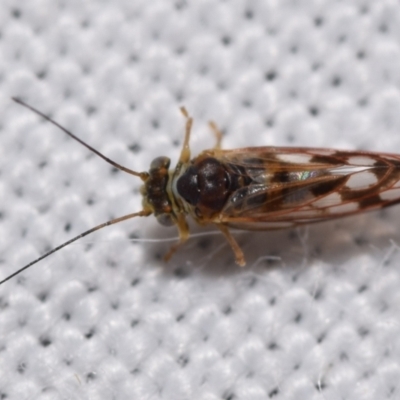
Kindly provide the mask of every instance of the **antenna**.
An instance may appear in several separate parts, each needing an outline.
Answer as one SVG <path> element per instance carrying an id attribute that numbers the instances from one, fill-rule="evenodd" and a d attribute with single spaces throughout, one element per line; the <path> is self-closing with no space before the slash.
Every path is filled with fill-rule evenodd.
<path id="1" fill-rule="evenodd" d="M 138 212 L 125 215 L 121 217 L 110 220 L 94 227 L 63 243 L 37 258 L 4 279 L 0 281 L 0 285 L 1 285 L 45 258 L 74 242 L 96 231 L 108 226 L 136 217 L 148 216 L 152 214 L 151 209 L 145 209 Z M 57 127 L 104 160 L 118 169 L 135 176 L 139 177 L 144 181 L 148 180 L 149 174 L 146 172 L 136 172 L 125 167 L 113 161 L 77 137 L 65 128 L 49 117 L 38 110 L 19 99 L 13 97 L 12 100 L 37 114 Z"/>
<path id="2" fill-rule="evenodd" d="M 151 211 L 143 210 L 136 213 L 128 214 L 124 216 L 114 219 L 110 220 L 106 222 L 96 226 L 84 232 L 73 238 L 54 248 L 26 265 L 10 275 L 4 279 L 0 281 L 0 285 L 1 285 L 30 267 L 35 264 L 61 249 L 83 237 L 103 228 L 138 216 L 149 216 L 151 213 Z"/>
<path id="3" fill-rule="evenodd" d="M 15 97 L 12 97 L 12 100 L 35 113 L 51 123 L 67 134 L 69 136 L 91 151 L 116 168 L 125 172 L 132 175 L 140 177 L 144 182 L 149 176 L 147 172 L 137 172 L 127 168 L 115 162 L 104 155 L 80 139 L 71 132 L 49 117 L 40 111 L 29 105 L 23 101 Z"/>

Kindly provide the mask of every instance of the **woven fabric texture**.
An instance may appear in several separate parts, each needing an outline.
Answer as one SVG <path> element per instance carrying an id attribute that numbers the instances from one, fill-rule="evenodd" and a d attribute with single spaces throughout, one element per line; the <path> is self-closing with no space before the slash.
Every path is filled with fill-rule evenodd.
<path id="1" fill-rule="evenodd" d="M 99 0 L 77 1 L 49 0 L 1 1 L 0 15 L 0 280 L 55 246 L 100 223 L 141 209 L 140 180 L 113 168 L 40 117 L 10 100 L 16 95 L 48 115 L 116 162 L 138 171 L 147 170 L 152 159 L 163 154 L 176 163 L 182 145 L 185 121 L 178 108 L 183 104 L 196 119 L 190 144 L 193 155 L 213 146 L 215 140 L 206 122 L 214 120 L 224 133 L 223 148 L 254 146 L 301 146 L 400 152 L 400 8 L 397 1 L 221 0 L 189 1 Z M 270 232 L 235 232 L 248 264 L 239 269 L 223 236 L 213 230 L 191 225 L 192 237 L 166 265 L 161 258 L 177 239 L 177 229 L 161 227 L 153 217 L 138 218 L 101 230 L 65 248 L 0 287 L 0 399 L 15 400 L 51 399 L 282 400 L 378 400 L 400 398 L 400 225 L 400 208 L 394 208 L 294 230 Z"/>

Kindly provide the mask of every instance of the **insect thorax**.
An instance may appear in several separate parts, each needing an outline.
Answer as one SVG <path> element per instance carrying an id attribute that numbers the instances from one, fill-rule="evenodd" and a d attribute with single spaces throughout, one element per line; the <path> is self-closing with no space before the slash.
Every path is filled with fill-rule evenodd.
<path id="1" fill-rule="evenodd" d="M 200 222 L 208 222 L 222 211 L 231 195 L 241 187 L 246 186 L 250 182 L 244 182 L 243 179 L 238 179 L 238 175 L 244 175 L 234 173 L 229 165 L 220 161 L 216 158 L 211 156 L 206 152 L 194 159 L 178 178 L 176 184 L 176 190 L 178 195 L 191 206 L 191 214 Z"/>

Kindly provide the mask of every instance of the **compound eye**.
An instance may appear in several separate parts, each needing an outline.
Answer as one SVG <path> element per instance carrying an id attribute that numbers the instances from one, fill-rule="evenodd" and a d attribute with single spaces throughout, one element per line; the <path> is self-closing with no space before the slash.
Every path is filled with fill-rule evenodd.
<path id="1" fill-rule="evenodd" d="M 175 223 L 171 215 L 172 214 L 163 213 L 165 214 L 161 214 L 156 217 L 158 222 L 162 225 L 165 226 L 171 226 L 175 224 Z"/>
<path id="2" fill-rule="evenodd" d="M 156 170 L 156 171 L 162 168 L 168 169 L 170 165 L 170 160 L 168 157 L 164 157 L 163 156 L 155 158 L 153 161 L 152 161 L 150 166 L 150 170 Z"/>

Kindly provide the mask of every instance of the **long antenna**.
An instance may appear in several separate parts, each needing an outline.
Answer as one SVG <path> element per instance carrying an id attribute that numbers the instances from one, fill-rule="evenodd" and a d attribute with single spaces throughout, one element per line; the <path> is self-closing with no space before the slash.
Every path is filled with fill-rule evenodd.
<path id="1" fill-rule="evenodd" d="M 153 212 L 147 208 L 139 212 L 128 214 L 124 216 L 110 220 L 94 227 L 84 232 L 56 247 L 24 266 L 4 279 L 0 281 L 0 285 L 1 285 L 22 272 L 66 246 L 78 240 L 79 239 L 105 227 L 139 216 L 148 216 Z M 148 180 L 149 174 L 146 172 L 137 172 L 129 169 L 113 161 L 77 137 L 72 133 L 51 118 L 18 98 L 13 97 L 12 100 L 37 114 L 57 127 L 91 151 L 116 168 L 132 175 L 140 177 L 144 181 Z"/>
<path id="2" fill-rule="evenodd" d="M 49 117 L 40 111 L 29 105 L 23 101 L 15 97 L 12 97 L 12 100 L 28 109 L 32 111 L 60 129 L 64 132 L 69 136 L 77 141 L 85 147 L 116 168 L 125 172 L 132 175 L 140 177 L 144 182 L 148 177 L 148 172 L 137 172 L 123 166 L 115 162 L 104 155 L 80 139 L 71 132 Z"/>
<path id="3" fill-rule="evenodd" d="M 73 238 L 54 248 L 28 264 L 21 268 L 4 279 L 0 281 L 0 285 L 1 285 L 30 267 L 66 246 L 76 241 L 81 238 L 86 236 L 96 231 L 108 226 L 130 219 L 139 216 L 149 216 L 151 213 L 151 211 L 143 210 L 142 211 L 135 213 L 128 214 L 124 216 L 110 220 L 106 222 L 96 226 L 84 232 Z"/>

